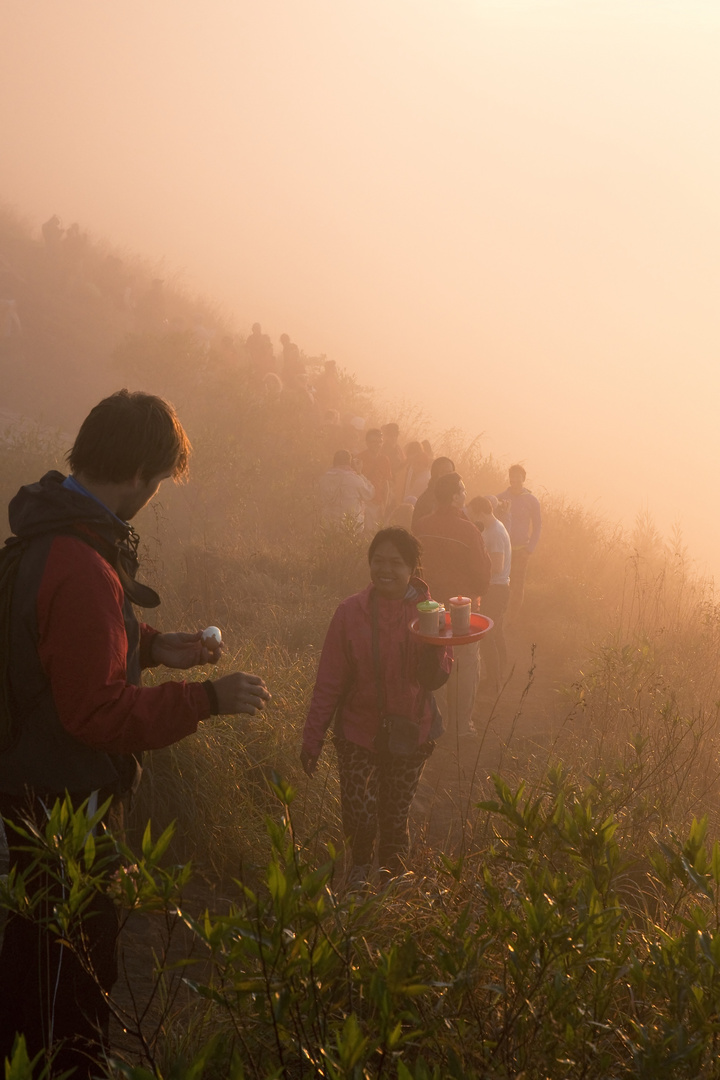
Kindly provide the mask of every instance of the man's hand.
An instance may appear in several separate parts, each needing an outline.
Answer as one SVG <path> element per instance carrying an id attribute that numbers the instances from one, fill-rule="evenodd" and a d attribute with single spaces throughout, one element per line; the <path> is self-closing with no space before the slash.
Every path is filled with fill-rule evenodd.
<path id="1" fill-rule="evenodd" d="M 263 709 L 267 701 L 272 698 L 263 679 L 257 676 L 241 672 L 237 672 L 212 681 L 217 697 L 220 714 L 234 714 L 243 713 L 253 716 L 259 711 Z"/>
<path id="2" fill-rule="evenodd" d="M 317 765 L 318 759 L 317 755 L 313 756 L 308 751 L 303 748 L 300 752 L 300 759 L 302 767 L 307 776 L 311 777 L 313 776 Z"/>
<path id="3" fill-rule="evenodd" d="M 160 633 L 152 639 L 151 658 L 154 663 L 177 669 L 185 669 L 207 663 L 217 663 L 223 651 L 223 643 L 218 644 L 214 639 L 208 639 L 207 643 L 202 642 L 202 632 L 192 633 Z"/>

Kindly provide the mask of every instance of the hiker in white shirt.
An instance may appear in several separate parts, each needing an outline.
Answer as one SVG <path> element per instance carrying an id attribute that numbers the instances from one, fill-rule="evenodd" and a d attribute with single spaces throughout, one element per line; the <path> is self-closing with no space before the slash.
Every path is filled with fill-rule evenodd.
<path id="1" fill-rule="evenodd" d="M 375 497 L 375 488 L 367 478 L 352 467 L 352 457 L 350 451 L 343 449 L 335 451 L 332 468 L 320 477 L 317 483 L 322 524 L 342 523 L 346 517 L 352 520 L 359 532 L 364 526 L 366 504 L 372 502 Z"/>
<path id="2" fill-rule="evenodd" d="M 498 692 L 506 660 L 506 647 L 503 629 L 503 623 L 509 600 L 512 550 L 509 534 L 505 527 L 493 514 L 498 500 L 493 496 L 479 496 L 470 501 L 467 508 L 468 515 L 482 530 L 483 539 L 491 560 L 491 574 L 490 585 L 482 597 L 480 611 L 494 621 L 493 629 L 481 640 L 480 647 L 487 675 L 481 683 L 481 689 L 493 694 Z"/>

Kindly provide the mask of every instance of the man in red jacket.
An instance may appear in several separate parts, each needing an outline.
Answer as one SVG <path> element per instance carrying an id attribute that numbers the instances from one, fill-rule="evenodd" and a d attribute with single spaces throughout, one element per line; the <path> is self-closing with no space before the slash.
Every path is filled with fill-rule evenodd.
<path id="1" fill-rule="evenodd" d="M 13 576 L 0 598 L 4 612 L 9 612 L 9 637 L 1 643 L 3 691 L 0 695 L 0 813 L 7 820 L 10 866 L 27 871 L 31 861 L 11 825 L 30 816 L 41 822 L 54 801 L 68 792 L 76 805 L 88 798 L 92 807 L 135 786 L 138 754 L 177 742 L 214 714 L 256 713 L 270 697 L 262 678 L 239 672 L 203 682 L 166 682 L 147 688 L 140 687 L 140 669 L 160 665 L 183 669 L 218 660 L 222 647 L 205 645 L 199 633 L 161 633 L 137 621 L 132 606 L 157 607 L 159 596 L 136 580 L 138 538 L 128 522 L 149 502 L 165 479 L 186 474 L 190 445 L 172 406 L 158 397 L 123 390 L 100 402 L 84 421 L 69 456 L 71 476 L 49 471 L 38 483 L 22 487 L 9 506 Z M 117 976 L 115 956 L 117 917 L 110 897 L 99 893 L 82 928 L 94 969 L 94 978 L 61 940 L 20 916 L 8 919 L 0 959 L 0 1062 L 11 1053 L 16 1032 L 24 1034 L 30 1055 L 61 1045 L 54 1068 L 73 1070 L 76 1078 L 92 1075 L 92 1059 L 106 1042 L 108 1019 L 107 995 Z"/>
<path id="2" fill-rule="evenodd" d="M 460 474 L 453 472 L 438 478 L 434 488 L 437 511 L 418 520 L 413 529 L 423 545 L 423 575 L 434 599 L 446 604 L 450 597 L 461 595 L 471 597 L 475 610 L 479 598 L 486 590 L 490 581 L 491 563 L 480 532 L 464 513 L 466 490 Z M 478 642 L 457 647 L 455 654 L 456 661 L 447 686 L 449 718 L 456 720 L 459 734 L 474 733 L 472 714 L 478 678 Z"/>

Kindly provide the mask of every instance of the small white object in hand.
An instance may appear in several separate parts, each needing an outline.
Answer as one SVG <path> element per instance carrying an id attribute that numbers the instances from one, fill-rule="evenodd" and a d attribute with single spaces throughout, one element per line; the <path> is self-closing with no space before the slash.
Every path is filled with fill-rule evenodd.
<path id="1" fill-rule="evenodd" d="M 216 645 L 220 645 L 222 641 L 222 634 L 220 629 L 215 626 L 210 626 L 202 631 L 202 640 L 204 644 L 209 645 L 215 644 Z"/>

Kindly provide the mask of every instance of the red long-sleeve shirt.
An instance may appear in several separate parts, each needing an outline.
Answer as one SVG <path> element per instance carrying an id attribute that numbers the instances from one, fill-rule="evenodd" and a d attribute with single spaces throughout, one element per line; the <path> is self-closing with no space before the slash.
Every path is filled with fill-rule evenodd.
<path id="1" fill-rule="evenodd" d="M 141 688 L 128 683 L 126 661 L 128 644 L 123 618 L 123 589 L 115 570 L 93 549 L 81 540 L 69 536 L 57 536 L 52 543 L 37 596 L 38 654 L 51 685 L 53 697 L 60 721 L 69 734 L 95 749 L 110 752 L 136 752 L 164 747 L 195 731 L 199 721 L 211 716 L 208 696 L 201 683 L 165 682 L 153 687 Z M 150 657 L 151 642 L 157 631 L 141 623 L 140 662 L 143 667 L 151 666 Z"/>

